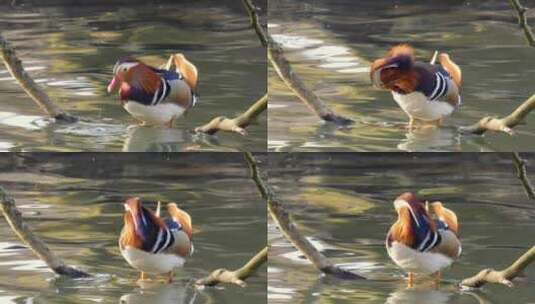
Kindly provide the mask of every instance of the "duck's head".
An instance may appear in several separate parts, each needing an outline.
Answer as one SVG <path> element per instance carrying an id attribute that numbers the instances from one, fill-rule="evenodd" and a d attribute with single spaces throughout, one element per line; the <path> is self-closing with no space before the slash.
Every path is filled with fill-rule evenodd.
<path id="1" fill-rule="evenodd" d="M 413 70 L 414 60 L 414 50 L 409 45 L 403 44 L 393 47 L 385 56 L 374 61 L 370 68 L 370 80 L 375 87 L 380 88 L 387 89 L 403 93 L 406 93 L 414 89 L 417 84 L 417 75 Z"/>
<path id="2" fill-rule="evenodd" d="M 142 206 L 142 200 L 138 197 L 134 197 L 126 200 L 124 204 L 125 211 L 124 220 L 125 227 L 129 228 L 133 232 L 139 237 L 143 240 L 152 235 L 158 231 L 159 227 L 164 225 L 161 219 L 156 216 L 152 211 Z"/>
<path id="3" fill-rule="evenodd" d="M 413 222 L 418 228 L 426 224 L 422 222 L 427 222 L 428 214 L 426 204 L 422 203 L 413 193 L 409 192 L 405 192 L 397 197 L 394 201 L 394 206 L 398 215 L 399 219 L 407 222 L 406 224 Z"/>
<path id="4" fill-rule="evenodd" d="M 133 68 L 141 64 L 138 60 L 127 58 L 118 60 L 114 66 L 113 71 L 113 77 L 109 84 L 107 88 L 108 93 L 114 92 L 118 90 L 123 82 L 129 82 L 132 78 L 132 72 Z"/>
<path id="5" fill-rule="evenodd" d="M 117 61 L 113 69 L 113 77 L 107 88 L 108 93 L 112 93 L 118 90 L 121 98 L 121 100 L 127 99 L 129 92 L 131 88 L 142 90 L 153 93 L 160 87 L 160 78 L 157 74 L 154 69 L 138 60 L 130 58 L 125 59 L 121 59 Z"/>

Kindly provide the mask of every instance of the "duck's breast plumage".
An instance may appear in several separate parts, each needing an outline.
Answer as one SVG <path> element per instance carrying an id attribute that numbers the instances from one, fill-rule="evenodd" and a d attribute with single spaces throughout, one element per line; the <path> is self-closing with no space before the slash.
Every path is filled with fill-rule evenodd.
<path id="1" fill-rule="evenodd" d="M 154 274 L 160 274 L 169 272 L 178 267 L 181 267 L 184 263 L 185 259 L 182 257 L 175 254 L 167 254 L 165 253 L 155 254 L 144 251 L 134 247 L 128 246 L 121 250 L 121 253 L 128 263 L 133 267 L 140 271 L 149 273 Z"/>
<path id="2" fill-rule="evenodd" d="M 439 101 L 432 101 L 421 92 L 417 91 L 407 94 L 402 94 L 392 91 L 393 98 L 400 107 L 408 116 L 426 121 L 433 121 L 451 115 L 455 109 L 450 103 Z"/>
<path id="3" fill-rule="evenodd" d="M 387 247 L 387 251 L 389 255 L 396 264 L 397 265 L 406 271 L 411 272 L 428 274 L 436 272 L 451 265 L 454 260 L 447 256 L 437 252 L 420 252 L 399 242 L 393 241 L 390 247 Z"/>

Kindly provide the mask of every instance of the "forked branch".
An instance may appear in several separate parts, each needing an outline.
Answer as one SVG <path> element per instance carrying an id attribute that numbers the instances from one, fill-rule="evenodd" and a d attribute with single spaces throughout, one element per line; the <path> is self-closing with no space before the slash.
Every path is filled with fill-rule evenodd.
<path id="1" fill-rule="evenodd" d="M 460 129 L 461 132 L 467 133 L 471 133 L 479 135 L 483 134 L 487 131 L 493 131 L 504 132 L 510 135 L 514 134 L 513 128 L 518 125 L 524 122 L 526 117 L 535 107 L 535 95 L 533 95 L 523 103 L 510 114 L 506 117 L 500 118 L 488 116 L 483 118 L 478 122 L 470 126 L 462 127 Z"/>
<path id="2" fill-rule="evenodd" d="M 513 287 L 512 281 L 515 277 L 519 276 L 528 265 L 535 261 L 535 246 L 534 246 L 526 252 L 509 266 L 508 268 L 501 270 L 496 270 L 489 268 L 482 270 L 477 274 L 471 277 L 462 280 L 461 285 L 467 287 L 478 288 L 488 283 L 492 283 L 501 284 L 505 285 L 509 287 Z"/>
<path id="3" fill-rule="evenodd" d="M 228 118 L 224 116 L 220 116 L 212 119 L 211 121 L 206 124 L 199 127 L 195 128 L 195 132 L 200 132 L 208 134 L 214 134 L 219 131 L 223 131 L 234 132 L 243 135 L 247 135 L 246 127 L 252 123 L 256 118 L 259 115 L 267 109 L 268 95 L 266 94 L 252 105 L 247 111 L 234 118 Z"/>
<path id="4" fill-rule="evenodd" d="M 535 200 L 535 192 L 527 174 L 526 165 L 526 161 L 520 157 L 519 153 L 517 152 L 513 152 L 513 161 L 517 171 L 517 176 L 520 180 L 529 199 Z"/>
<path id="5" fill-rule="evenodd" d="M 520 4 L 519 0 L 509 0 L 514 10 L 516 10 L 517 14 L 518 22 L 519 26 L 523 29 L 527 41 L 529 45 L 535 47 L 535 37 L 527 21 L 526 13 L 528 9 L 521 4 Z"/>
<path id="6" fill-rule="evenodd" d="M 214 270 L 211 274 L 206 277 L 197 280 L 195 284 L 199 286 L 214 286 L 223 283 L 234 284 L 242 287 L 246 287 L 246 283 L 245 280 L 251 275 L 262 265 L 267 262 L 268 254 L 268 247 L 265 247 L 243 266 L 237 270 L 231 271 L 223 268 Z"/>

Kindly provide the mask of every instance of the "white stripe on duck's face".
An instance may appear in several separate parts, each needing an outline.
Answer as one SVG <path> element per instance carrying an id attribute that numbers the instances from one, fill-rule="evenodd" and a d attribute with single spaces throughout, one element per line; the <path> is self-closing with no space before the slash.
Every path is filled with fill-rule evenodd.
<path id="1" fill-rule="evenodd" d="M 133 67 L 137 66 L 140 63 L 138 62 L 122 62 L 124 63 L 117 64 L 114 66 L 113 73 L 114 75 L 120 73 L 125 73 Z"/>
<path id="2" fill-rule="evenodd" d="M 411 206 L 408 202 L 402 199 L 397 199 L 394 201 L 394 205 L 397 212 L 398 211 L 402 208 L 407 208 L 409 211 L 413 220 L 419 228 L 421 226 L 419 221 L 415 213 L 415 212 Z"/>

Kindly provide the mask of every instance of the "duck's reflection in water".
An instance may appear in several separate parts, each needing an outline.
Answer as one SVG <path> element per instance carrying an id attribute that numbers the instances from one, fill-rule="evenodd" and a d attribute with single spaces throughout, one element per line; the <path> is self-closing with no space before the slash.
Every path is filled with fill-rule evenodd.
<path id="1" fill-rule="evenodd" d="M 126 132 L 126 138 L 122 147 L 123 152 L 144 152 L 148 151 L 159 152 L 170 152 L 194 150 L 198 150 L 200 146 L 194 142 L 194 134 L 189 130 L 178 129 L 174 128 L 158 127 L 131 125 Z"/>
<path id="2" fill-rule="evenodd" d="M 455 294 L 451 291 L 447 291 L 438 289 L 426 288 L 425 289 L 419 288 L 401 289 L 395 291 L 390 294 L 385 303 L 388 304 L 423 303 L 431 303 L 435 304 L 450 303 L 450 299 Z"/>
<path id="3" fill-rule="evenodd" d="M 442 127 L 440 128 L 426 128 L 416 129 L 405 134 L 406 138 L 401 141 L 397 146 L 399 150 L 411 152 L 414 151 L 428 151 L 461 150 L 461 137 L 457 129 L 453 127 Z"/>
<path id="4" fill-rule="evenodd" d="M 156 281 L 154 282 L 139 282 L 138 285 L 140 289 L 121 296 L 119 303 L 124 304 L 191 304 L 196 303 L 197 293 L 194 287 L 188 286 L 182 286 L 178 283 L 172 284 L 167 284 Z"/>

